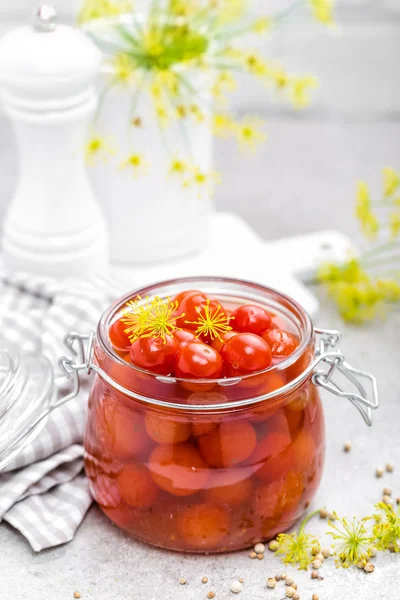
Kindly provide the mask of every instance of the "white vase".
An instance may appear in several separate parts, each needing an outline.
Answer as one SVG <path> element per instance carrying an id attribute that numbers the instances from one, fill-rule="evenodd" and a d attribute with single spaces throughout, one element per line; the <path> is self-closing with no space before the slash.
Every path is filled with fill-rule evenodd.
<path id="1" fill-rule="evenodd" d="M 132 125 L 132 105 L 136 90 L 116 85 L 107 91 L 95 124 L 95 131 L 115 145 L 115 155 L 90 167 L 89 172 L 94 188 L 106 214 L 111 235 L 111 260 L 118 264 L 139 264 L 166 261 L 196 254 L 204 248 L 208 241 L 212 208 L 211 195 L 207 187 L 202 191 L 194 183 L 184 188 L 181 178 L 168 173 L 173 155 L 198 166 L 203 171 L 209 173 L 212 169 L 212 127 L 210 115 L 199 124 L 193 117 L 187 118 L 181 125 L 174 120 L 161 131 L 155 115 L 153 102 L 148 92 L 141 93 L 133 115 L 141 121 L 141 127 Z M 186 76 L 202 97 L 201 102 L 211 104 L 211 99 L 204 75 L 193 73 Z M 121 166 L 128 157 L 137 152 L 149 165 L 136 176 L 133 168 Z M 104 87 L 109 83 L 109 76 L 104 74 Z"/>

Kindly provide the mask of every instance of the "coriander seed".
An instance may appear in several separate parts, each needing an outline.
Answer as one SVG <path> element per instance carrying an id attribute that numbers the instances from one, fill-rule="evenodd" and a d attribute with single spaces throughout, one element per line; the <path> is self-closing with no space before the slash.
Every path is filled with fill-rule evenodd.
<path id="1" fill-rule="evenodd" d="M 314 570 L 311 573 L 311 578 L 314 579 L 318 579 L 319 577 L 318 571 Z"/>
<path id="2" fill-rule="evenodd" d="M 296 592 L 294 596 L 293 595 L 293 600 L 300 600 L 300 595 Z"/>
<path id="3" fill-rule="evenodd" d="M 204 576 L 201 581 L 205 584 L 206 583 L 208 583 L 208 577 Z"/>
<path id="4" fill-rule="evenodd" d="M 73 595 L 74 598 L 76 599 L 80 599 L 81 597 L 81 593 L 79 591 L 75 591 Z"/>
<path id="5" fill-rule="evenodd" d="M 239 577 L 238 581 L 242 584 L 243 584 L 245 580 L 244 579 L 243 577 Z"/>
<path id="6" fill-rule="evenodd" d="M 328 511 L 326 509 L 322 509 L 319 511 L 319 515 L 321 519 L 326 519 L 328 516 Z"/>
<path id="7" fill-rule="evenodd" d="M 312 599 L 313 600 L 319 600 L 319 598 L 318 594 L 313 594 Z"/>
<path id="8" fill-rule="evenodd" d="M 317 570 L 321 567 L 322 563 L 319 559 L 315 559 L 312 563 L 312 565 L 313 569 Z"/>
<path id="9" fill-rule="evenodd" d="M 252 550 L 249 554 L 249 556 L 251 559 L 255 559 L 257 557 L 257 553 L 253 551 Z"/>
<path id="10" fill-rule="evenodd" d="M 324 562 L 324 558 L 325 558 L 323 554 L 322 555 L 322 551 L 321 553 L 317 554 L 315 558 L 321 562 L 322 563 Z"/>
<path id="11" fill-rule="evenodd" d="M 390 496 L 392 495 L 392 491 L 391 488 L 387 487 L 386 486 L 383 490 L 383 496 L 387 495 Z"/>
<path id="12" fill-rule="evenodd" d="M 187 582 L 184 578 L 180 578 L 179 581 L 179 582 L 181 585 L 185 585 Z"/>
<path id="13" fill-rule="evenodd" d="M 287 576 L 286 579 L 285 583 L 287 586 L 291 586 L 294 582 L 294 581 L 293 577 L 289 576 Z"/>
<path id="14" fill-rule="evenodd" d="M 211 591 L 209 591 L 207 595 L 207 598 L 211 599 L 215 597 L 215 592 Z"/>
<path id="15" fill-rule="evenodd" d="M 264 554 L 262 553 L 257 553 L 256 556 L 258 560 L 263 560 L 264 558 Z"/>
<path id="16" fill-rule="evenodd" d="M 261 543 L 257 543 L 254 547 L 254 551 L 258 554 L 263 554 L 265 551 L 265 545 Z"/>
<path id="17" fill-rule="evenodd" d="M 295 588 L 289 586 L 287 587 L 286 588 L 286 596 L 289 598 L 293 598 L 296 592 Z"/>
<path id="18" fill-rule="evenodd" d="M 388 505 L 392 505 L 393 503 L 393 502 L 392 498 L 388 495 L 384 495 L 382 499 L 382 502 Z"/>
<path id="19" fill-rule="evenodd" d="M 400 505 L 400 497 L 397 497 L 396 500 L 396 504 L 399 505 Z"/>
<path id="20" fill-rule="evenodd" d="M 329 548 L 325 548 L 321 550 L 323 551 L 321 552 L 324 558 L 325 559 L 329 558 L 329 557 L 331 553 L 330 549 Z"/>
<path id="21" fill-rule="evenodd" d="M 267 581 L 267 587 L 270 589 L 275 589 L 277 583 L 276 578 L 268 578 Z"/>
<path id="22" fill-rule="evenodd" d="M 377 551 L 376 547 L 371 547 L 369 553 L 371 557 L 376 557 L 377 555 Z"/>
<path id="23" fill-rule="evenodd" d="M 282 580 L 286 580 L 287 575 L 286 572 L 282 572 L 284 573 L 281 573 L 280 578 Z"/>
<path id="24" fill-rule="evenodd" d="M 352 447 L 351 443 L 350 442 L 346 442 L 343 447 L 344 452 L 349 453 L 351 451 Z"/>
<path id="25" fill-rule="evenodd" d="M 386 464 L 386 470 L 388 473 L 392 473 L 394 470 L 394 464 L 390 462 Z"/>
<path id="26" fill-rule="evenodd" d="M 268 547 L 270 551 L 275 552 L 279 549 L 279 542 L 278 544 L 277 540 L 273 540 L 269 543 Z"/>
<path id="27" fill-rule="evenodd" d="M 367 562 L 364 567 L 364 571 L 367 573 L 371 573 L 375 570 L 375 566 L 371 562 Z"/>
<path id="28" fill-rule="evenodd" d="M 241 583 L 237 580 L 236 580 L 232 582 L 230 588 L 231 592 L 236 594 L 241 592 L 243 587 Z"/>
<path id="29" fill-rule="evenodd" d="M 383 476 L 384 472 L 384 470 L 382 468 L 378 467 L 375 472 L 375 474 L 377 478 L 381 478 Z"/>

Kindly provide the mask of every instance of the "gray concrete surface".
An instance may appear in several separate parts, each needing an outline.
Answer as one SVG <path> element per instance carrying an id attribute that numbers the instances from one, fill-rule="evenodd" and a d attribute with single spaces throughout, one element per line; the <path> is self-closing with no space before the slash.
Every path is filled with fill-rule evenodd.
<path id="1" fill-rule="evenodd" d="M 355 179 L 365 177 L 378 187 L 380 167 L 385 164 L 398 164 L 400 145 L 400 125 L 396 122 L 305 121 L 282 118 L 269 123 L 270 142 L 259 154 L 248 159 L 236 154 L 228 144 L 220 143 L 216 153 L 218 165 L 225 176 L 218 192 L 217 203 L 220 208 L 237 211 L 267 239 L 329 227 L 337 228 L 357 239 L 357 229 L 352 217 L 352 209 Z M 247 551 L 223 556 L 185 556 L 157 550 L 137 543 L 111 525 L 93 506 L 72 543 L 35 556 L 24 539 L 7 525 L 0 525 L 0 598 L 6 600 L 68 600 L 77 589 L 85 600 L 205 600 L 209 589 L 216 592 L 215 600 L 228 600 L 231 596 L 229 582 L 240 575 L 246 579 L 240 600 L 282 599 L 283 589 L 272 591 L 265 588 L 266 578 L 284 569 L 278 560 L 268 553 L 264 561 L 250 561 Z M 393 315 L 385 321 L 361 329 L 343 325 L 320 289 L 314 288 L 322 303 L 317 325 L 341 329 L 344 334 L 343 350 L 356 365 L 373 371 L 379 379 L 381 407 L 376 414 L 373 428 L 367 429 L 356 411 L 349 403 L 324 394 L 327 436 L 327 456 L 324 477 L 313 507 L 325 505 L 349 516 L 367 514 L 380 497 L 382 488 L 387 485 L 400 497 L 400 387 L 398 383 L 400 314 Z M 332 560 L 327 563 L 324 582 L 313 582 L 309 574 L 293 572 L 298 582 L 302 600 L 311 600 L 312 593 L 318 593 L 321 600 L 385 600 L 400 598 L 398 579 L 400 568 L 400 556 L 386 555 L 376 559 L 376 572 L 368 576 L 356 570 L 336 570 Z M 0 194 L 3 198 L 11 193 L 16 175 L 16 164 L 8 125 L 0 121 L 0 151 L 1 163 Z M 390 460 L 397 465 L 396 471 L 380 480 L 374 477 L 374 469 Z M 342 445 L 347 439 L 352 441 L 353 449 L 350 454 L 343 454 Z M 317 519 L 310 529 L 322 533 L 326 525 Z M 179 586 L 179 577 L 187 579 L 189 585 Z M 209 585 L 200 582 L 203 575 L 209 576 Z"/>

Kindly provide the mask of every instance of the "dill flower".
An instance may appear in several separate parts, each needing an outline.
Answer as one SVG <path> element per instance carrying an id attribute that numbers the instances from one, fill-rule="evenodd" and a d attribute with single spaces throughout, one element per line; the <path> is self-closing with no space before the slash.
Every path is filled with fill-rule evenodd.
<path id="1" fill-rule="evenodd" d="M 139 296 L 136 300 L 128 302 L 125 313 L 122 321 L 127 327 L 125 331 L 132 343 L 140 337 L 147 338 L 151 337 L 155 338 L 160 337 L 165 340 L 166 335 L 170 335 L 174 331 L 178 329 L 176 322 L 175 312 L 179 304 L 173 301 L 168 297 L 164 299 L 157 296 L 151 300 L 147 296 L 144 302 Z"/>
<path id="2" fill-rule="evenodd" d="M 236 89 L 236 81 L 233 76 L 229 72 L 224 71 L 219 73 L 217 77 L 214 85 L 211 90 L 213 95 L 216 99 L 224 98 L 224 91 L 232 91 Z"/>
<path id="3" fill-rule="evenodd" d="M 173 157 L 171 160 L 168 172 L 170 176 L 171 175 L 176 175 L 181 176 L 188 171 L 188 164 L 183 160 L 177 157 Z"/>
<path id="4" fill-rule="evenodd" d="M 98 135 L 94 135 L 94 136 L 90 138 L 86 144 L 84 153 L 86 162 L 88 165 L 92 165 L 99 159 L 106 160 L 108 156 L 115 154 L 115 150 L 109 140 L 102 136 Z"/>
<path id="5" fill-rule="evenodd" d="M 379 222 L 371 210 L 371 198 L 367 184 L 363 181 L 359 181 L 357 185 L 355 213 L 356 216 L 359 221 L 362 232 L 368 239 L 374 239 L 379 231 Z"/>
<path id="6" fill-rule="evenodd" d="M 400 231 L 400 211 L 398 211 L 390 214 L 389 219 L 389 224 L 391 236 L 392 239 L 395 239 L 399 237 Z"/>
<path id="7" fill-rule="evenodd" d="M 207 300 L 207 302 L 199 316 L 196 322 L 185 321 L 185 324 L 199 325 L 198 326 L 195 332 L 197 337 L 201 337 L 203 335 L 211 339 L 212 341 L 216 339 L 222 341 L 221 335 L 233 329 L 229 324 L 229 319 L 219 304 L 216 309 L 210 308 L 210 300 Z"/>
<path id="8" fill-rule="evenodd" d="M 213 132 L 215 136 L 220 137 L 227 137 L 234 132 L 234 122 L 230 116 L 226 114 L 220 113 L 216 113 L 213 117 Z"/>
<path id="9" fill-rule="evenodd" d="M 218 172 L 212 170 L 208 172 L 198 167 L 195 166 L 191 168 L 191 173 L 190 177 L 185 179 L 183 183 L 183 187 L 189 187 L 193 184 L 196 188 L 198 193 L 199 199 L 205 195 L 211 194 L 214 192 L 216 184 L 220 183 L 220 176 Z"/>
<path id="10" fill-rule="evenodd" d="M 279 534 L 276 539 L 278 546 L 276 551 L 276 555 L 281 557 L 281 560 L 286 564 L 299 565 L 299 570 L 306 570 L 314 558 L 312 551 L 314 548 L 320 551 L 320 543 L 317 537 L 311 534 L 305 533 L 305 528 L 310 519 L 319 513 L 319 509 L 306 517 L 302 522 L 298 531 L 290 534 L 284 533 Z"/>
<path id="11" fill-rule="evenodd" d="M 85 0 L 78 16 L 78 23 L 85 23 L 96 19 L 110 17 L 115 17 L 131 11 L 133 7 L 131 0 Z"/>
<path id="12" fill-rule="evenodd" d="M 250 149 L 251 151 L 255 151 L 259 143 L 263 143 L 267 138 L 266 134 L 259 128 L 265 123 L 262 120 L 255 117 L 247 117 L 241 122 L 235 124 L 233 128 L 240 148 L 245 149 Z"/>
<path id="13" fill-rule="evenodd" d="M 273 19 L 271 18 L 265 17 L 261 17 L 254 22 L 251 27 L 251 31 L 259 35 L 262 35 L 271 30 L 273 23 Z"/>
<path id="14" fill-rule="evenodd" d="M 387 198 L 391 197 L 400 187 L 400 173 L 396 171 L 390 167 L 385 167 L 383 170 L 383 189 L 384 197 Z"/>
<path id="15" fill-rule="evenodd" d="M 380 501 L 376 506 L 379 512 L 373 515 L 375 523 L 373 527 L 373 536 L 374 542 L 378 550 L 384 550 L 393 549 L 396 553 L 400 552 L 400 504 L 396 510 L 390 505 Z"/>
<path id="16" fill-rule="evenodd" d="M 333 539 L 334 554 L 337 556 L 337 565 L 346 568 L 360 563 L 365 564 L 370 557 L 370 552 L 373 540 L 365 524 L 370 518 L 366 517 L 358 521 L 354 518 L 351 523 L 345 518 L 340 518 L 334 511 L 335 521 L 328 521 L 328 524 L 333 531 L 327 532 Z"/>
<path id="17" fill-rule="evenodd" d="M 134 177 L 137 178 L 147 173 L 149 164 L 147 160 L 139 153 L 133 153 L 126 158 L 121 164 L 121 169 L 129 169 Z"/>
<path id="18" fill-rule="evenodd" d="M 135 65 L 131 57 L 126 53 L 118 53 L 111 59 L 110 63 L 113 73 L 112 79 L 115 82 L 122 85 L 127 85 L 132 83 L 134 79 L 134 73 Z"/>
<path id="19" fill-rule="evenodd" d="M 310 104 L 310 99 L 309 95 L 310 91 L 318 87 L 318 81 L 314 76 L 305 75 L 307 76 L 293 77 L 290 83 L 290 96 L 293 103 L 294 107 L 298 109 L 303 108 Z"/>
<path id="20" fill-rule="evenodd" d="M 333 0 L 309 0 L 310 7 L 314 16 L 314 18 L 323 24 L 328 26 L 334 24 L 333 7 Z"/>

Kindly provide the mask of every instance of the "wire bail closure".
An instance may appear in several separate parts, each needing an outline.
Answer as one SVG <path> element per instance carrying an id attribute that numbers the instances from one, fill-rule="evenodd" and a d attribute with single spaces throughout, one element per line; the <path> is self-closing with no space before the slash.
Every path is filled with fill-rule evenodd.
<path id="1" fill-rule="evenodd" d="M 345 357 L 337 347 L 341 338 L 340 332 L 315 328 L 316 350 L 315 358 L 308 366 L 296 379 L 275 391 L 260 397 L 232 402 L 230 406 L 244 406 L 268 399 L 291 390 L 304 380 L 311 375 L 312 382 L 339 397 L 348 399 L 357 409 L 368 426 L 372 426 L 372 410 L 376 410 L 379 406 L 377 383 L 376 378 L 371 374 L 355 368 L 345 361 Z M 65 344 L 77 359 L 62 357 L 58 363 L 66 376 L 73 379 L 74 388 L 68 396 L 58 402 L 57 406 L 63 404 L 77 395 L 80 389 L 79 372 L 85 372 L 89 374 L 93 371 L 118 391 L 130 397 L 149 402 L 149 398 L 144 397 L 120 385 L 99 367 L 93 363 L 94 349 L 94 333 L 88 334 L 68 333 L 65 339 Z M 179 404 L 158 400 L 157 405 L 169 408 L 182 408 Z M 347 391 L 339 381 L 337 375 L 354 386 L 354 390 Z M 185 405 L 185 410 L 206 410 L 205 405 Z M 210 406 L 213 410 L 226 408 L 226 404 Z M 175 383 L 175 378 L 168 378 L 168 382 Z M 162 381 L 167 382 L 165 377 L 161 377 Z"/>

